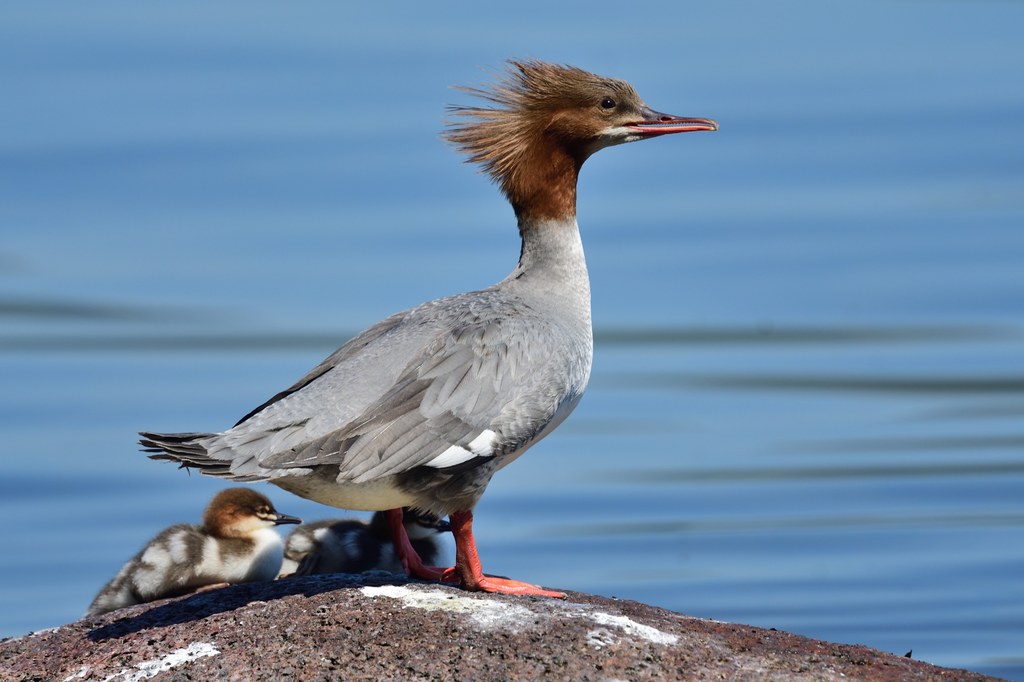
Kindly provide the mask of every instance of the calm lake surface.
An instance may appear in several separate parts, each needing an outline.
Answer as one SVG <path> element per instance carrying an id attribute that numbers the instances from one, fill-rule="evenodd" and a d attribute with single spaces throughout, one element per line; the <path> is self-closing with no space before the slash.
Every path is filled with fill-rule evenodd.
<path id="1" fill-rule="evenodd" d="M 168 524 L 195 520 L 221 482 L 148 460 L 136 450 L 136 430 L 220 430 L 301 375 L 347 338 L 385 315 L 430 298 L 489 285 L 513 268 L 519 249 L 513 216 L 497 191 L 439 140 L 445 104 L 469 101 L 450 84 L 480 84 L 508 57 L 539 57 L 629 79 L 654 109 L 718 119 L 722 130 L 602 151 L 582 171 L 579 212 L 593 282 L 596 358 L 590 390 L 575 414 L 556 433 L 495 478 L 477 511 L 477 533 L 487 570 L 547 585 L 640 600 L 693 615 L 775 628 L 1024 680 L 1024 40 L 1024 5 L 1005 2 L 801 2 L 668 5 L 635 13 L 618 4 L 585 13 L 532 2 L 473 12 L 395 5 L 200 3 L 7 4 L 0 12 L 0 457 L 0 516 L 6 519 L 6 550 L 0 553 L 0 637 L 76 620 L 100 587 L 140 545 Z M 280 510 L 312 520 L 342 513 L 263 485 Z"/>

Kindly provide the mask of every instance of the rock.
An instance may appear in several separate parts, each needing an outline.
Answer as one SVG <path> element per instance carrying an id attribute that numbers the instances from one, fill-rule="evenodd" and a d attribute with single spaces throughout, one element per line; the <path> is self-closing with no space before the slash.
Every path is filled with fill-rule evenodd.
<path id="1" fill-rule="evenodd" d="M 864 647 L 833 644 L 775 631 L 693 618 L 635 602 L 571 593 L 566 601 L 468 593 L 452 587 L 407 581 L 384 574 L 310 576 L 227 588 L 133 607 L 0 643 L 0 680 L 139 682 L 143 680 L 555 680 L 945 680 L 956 681 L 993 679 L 964 671 L 941 668 Z"/>

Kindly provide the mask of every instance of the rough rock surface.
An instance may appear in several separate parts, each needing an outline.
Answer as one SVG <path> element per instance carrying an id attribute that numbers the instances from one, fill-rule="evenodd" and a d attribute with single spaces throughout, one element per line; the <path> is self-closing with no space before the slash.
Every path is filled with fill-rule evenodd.
<path id="1" fill-rule="evenodd" d="M 445 586 L 407 582 L 395 576 L 368 574 L 358 577 L 337 575 L 294 578 L 269 583 L 242 585 L 134 607 L 14 639 L 0 640 L 0 680 L 139 682 L 143 680 L 609 680 L 981 680 L 993 678 L 958 670 L 945 669 L 864 647 L 826 643 L 781 632 L 693 618 L 643 604 L 573 593 L 565 600 L 473 594 Z"/>

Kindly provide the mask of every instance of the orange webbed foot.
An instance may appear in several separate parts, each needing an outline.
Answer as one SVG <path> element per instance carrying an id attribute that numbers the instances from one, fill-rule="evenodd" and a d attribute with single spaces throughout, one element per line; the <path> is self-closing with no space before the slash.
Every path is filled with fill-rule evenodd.
<path id="1" fill-rule="evenodd" d="M 467 589 L 491 593 L 540 596 L 561 599 L 566 599 L 567 595 L 562 592 L 550 590 L 525 582 L 494 576 L 483 575 L 472 585 L 462 585 Z"/>

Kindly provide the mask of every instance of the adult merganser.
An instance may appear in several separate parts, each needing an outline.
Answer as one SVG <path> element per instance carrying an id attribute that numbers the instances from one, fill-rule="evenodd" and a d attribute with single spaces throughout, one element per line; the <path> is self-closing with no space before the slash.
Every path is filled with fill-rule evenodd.
<path id="1" fill-rule="evenodd" d="M 381 570 L 393 573 L 404 572 L 404 567 L 393 545 L 389 522 L 384 512 L 376 512 L 368 522 L 352 519 L 329 519 L 304 524 L 292 530 L 285 542 L 281 576 L 333 573 L 358 573 L 373 570 Z M 450 531 L 450 524 L 435 515 L 405 508 L 403 512 L 403 525 L 413 547 L 424 563 L 434 564 L 440 556 L 439 532 Z"/>
<path id="2" fill-rule="evenodd" d="M 247 414 L 234 427 L 221 433 L 143 434 L 141 442 L 153 458 L 172 460 L 216 476 L 245 481 L 266 480 L 301 496 L 336 507 L 386 511 L 397 550 L 410 576 L 456 582 L 471 590 L 564 597 L 562 593 L 482 573 L 472 529 L 472 511 L 494 473 L 521 455 L 564 420 L 578 403 L 589 381 L 592 357 L 590 285 L 576 217 L 577 176 L 586 158 L 604 147 L 676 133 L 718 130 L 712 119 L 674 117 L 651 110 L 628 83 L 575 68 L 536 61 L 512 61 L 506 74 L 489 89 L 465 88 L 494 106 L 457 108 L 445 137 L 494 178 L 515 211 L 522 242 L 519 263 L 506 278 L 489 288 L 436 300 L 388 317 L 349 341 L 296 383 Z M 402 521 L 401 506 L 450 516 L 456 547 L 456 566 L 444 570 L 424 565 L 409 542 Z"/>
<path id="3" fill-rule="evenodd" d="M 96 615 L 133 605 L 225 584 L 273 580 L 278 574 L 283 558 L 281 537 L 271 528 L 279 524 L 301 523 L 300 519 L 278 513 L 267 496 L 247 488 L 232 488 L 221 491 L 213 498 L 205 511 L 202 526 L 180 524 L 167 528 L 146 544 L 95 597 L 86 615 Z"/>

